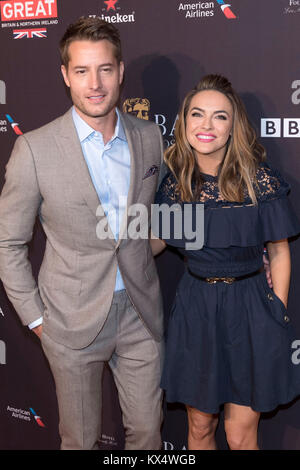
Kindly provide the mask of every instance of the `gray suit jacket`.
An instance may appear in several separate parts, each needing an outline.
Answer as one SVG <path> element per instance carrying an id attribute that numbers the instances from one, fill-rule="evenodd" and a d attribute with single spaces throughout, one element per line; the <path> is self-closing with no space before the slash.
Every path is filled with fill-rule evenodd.
<path id="1" fill-rule="evenodd" d="M 157 272 L 148 239 L 127 239 L 122 237 L 133 218 L 123 219 L 119 240 L 115 241 L 113 237 L 103 240 L 99 239 L 96 232 L 98 223 L 108 223 L 104 216 L 97 215 L 99 200 L 82 153 L 70 109 L 66 114 L 41 128 L 18 137 L 6 169 L 6 180 L 0 199 L 0 276 L 8 296 L 25 326 L 43 315 L 44 331 L 56 341 L 75 349 L 84 347 L 91 343 L 101 329 L 110 310 L 118 264 L 128 293 L 144 324 L 157 341 L 162 339 L 162 303 Z M 162 141 L 160 131 L 156 125 L 124 114 L 121 118 L 127 138 L 131 157 L 130 187 L 128 197 L 128 206 L 137 203 L 144 204 L 148 209 L 150 222 L 150 207 L 154 197 L 159 173 L 147 170 L 152 167 L 159 169 L 162 161 Z M 35 221 L 38 213 L 46 236 L 46 249 L 36 285 L 28 258 L 27 243 L 31 240 Z"/>

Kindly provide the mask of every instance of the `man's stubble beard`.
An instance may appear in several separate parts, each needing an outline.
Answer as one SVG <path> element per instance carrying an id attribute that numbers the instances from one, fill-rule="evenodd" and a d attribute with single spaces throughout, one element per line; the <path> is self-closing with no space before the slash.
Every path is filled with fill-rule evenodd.
<path id="1" fill-rule="evenodd" d="M 109 115 L 111 111 L 115 109 L 118 103 L 120 95 L 120 88 L 118 88 L 112 95 L 107 103 L 104 103 L 104 107 L 101 109 L 101 103 L 99 109 L 92 110 L 92 105 L 90 110 L 87 102 L 87 107 L 83 100 L 72 94 L 71 89 L 70 92 L 71 98 L 74 106 L 85 116 L 96 119 L 98 118 L 102 118 Z M 108 96 L 106 94 L 105 98 Z M 96 92 L 100 94 L 102 93 Z"/>

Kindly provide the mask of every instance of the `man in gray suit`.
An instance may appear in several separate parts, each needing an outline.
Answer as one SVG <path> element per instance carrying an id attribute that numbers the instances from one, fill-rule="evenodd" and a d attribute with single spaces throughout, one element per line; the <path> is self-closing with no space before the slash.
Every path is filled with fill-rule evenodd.
<path id="1" fill-rule="evenodd" d="M 101 434 L 101 380 L 104 363 L 109 362 L 118 390 L 126 437 L 125 449 L 160 449 L 160 427 L 162 418 L 160 381 L 162 352 L 162 305 L 157 272 L 148 239 L 128 236 L 128 227 L 132 219 L 129 208 L 138 203 L 148 210 L 150 224 L 150 206 L 153 201 L 162 157 L 162 139 L 157 125 L 121 113 L 116 107 L 124 72 L 119 35 L 115 27 L 97 18 L 80 18 L 75 24 L 70 25 L 60 43 L 64 81 L 70 90 L 73 106 L 66 114 L 41 128 L 18 137 L 6 170 L 6 180 L 0 200 L 0 275 L 7 293 L 24 325 L 28 325 L 40 338 L 54 376 L 59 408 L 61 449 L 94 449 Z M 37 286 L 32 274 L 27 247 L 38 214 L 46 236 L 46 247 Z"/>

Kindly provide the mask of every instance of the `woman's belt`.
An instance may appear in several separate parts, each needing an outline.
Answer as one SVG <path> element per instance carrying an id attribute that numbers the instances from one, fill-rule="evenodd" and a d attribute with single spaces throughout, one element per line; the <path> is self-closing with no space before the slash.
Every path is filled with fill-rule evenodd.
<path id="1" fill-rule="evenodd" d="M 206 282 L 210 284 L 214 284 L 218 282 L 223 282 L 228 284 L 232 284 L 234 282 L 250 278 L 255 276 L 261 273 L 263 271 L 259 270 L 258 270 L 249 274 L 233 277 L 203 277 L 198 275 L 194 273 L 188 268 L 188 272 L 194 277 L 198 279 Z"/>

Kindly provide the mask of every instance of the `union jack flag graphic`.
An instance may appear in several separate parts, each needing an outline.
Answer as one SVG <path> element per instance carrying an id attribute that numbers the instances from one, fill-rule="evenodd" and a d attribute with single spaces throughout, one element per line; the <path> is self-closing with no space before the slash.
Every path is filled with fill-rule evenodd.
<path id="1" fill-rule="evenodd" d="M 40 28 L 38 29 L 31 29 L 13 30 L 14 39 L 33 38 L 46 38 L 47 36 L 47 29 L 45 28 Z"/>
<path id="2" fill-rule="evenodd" d="M 236 16 L 231 9 L 231 5 L 224 2 L 224 0 L 217 0 L 217 1 L 221 8 L 223 12 L 227 19 L 236 19 Z"/>

